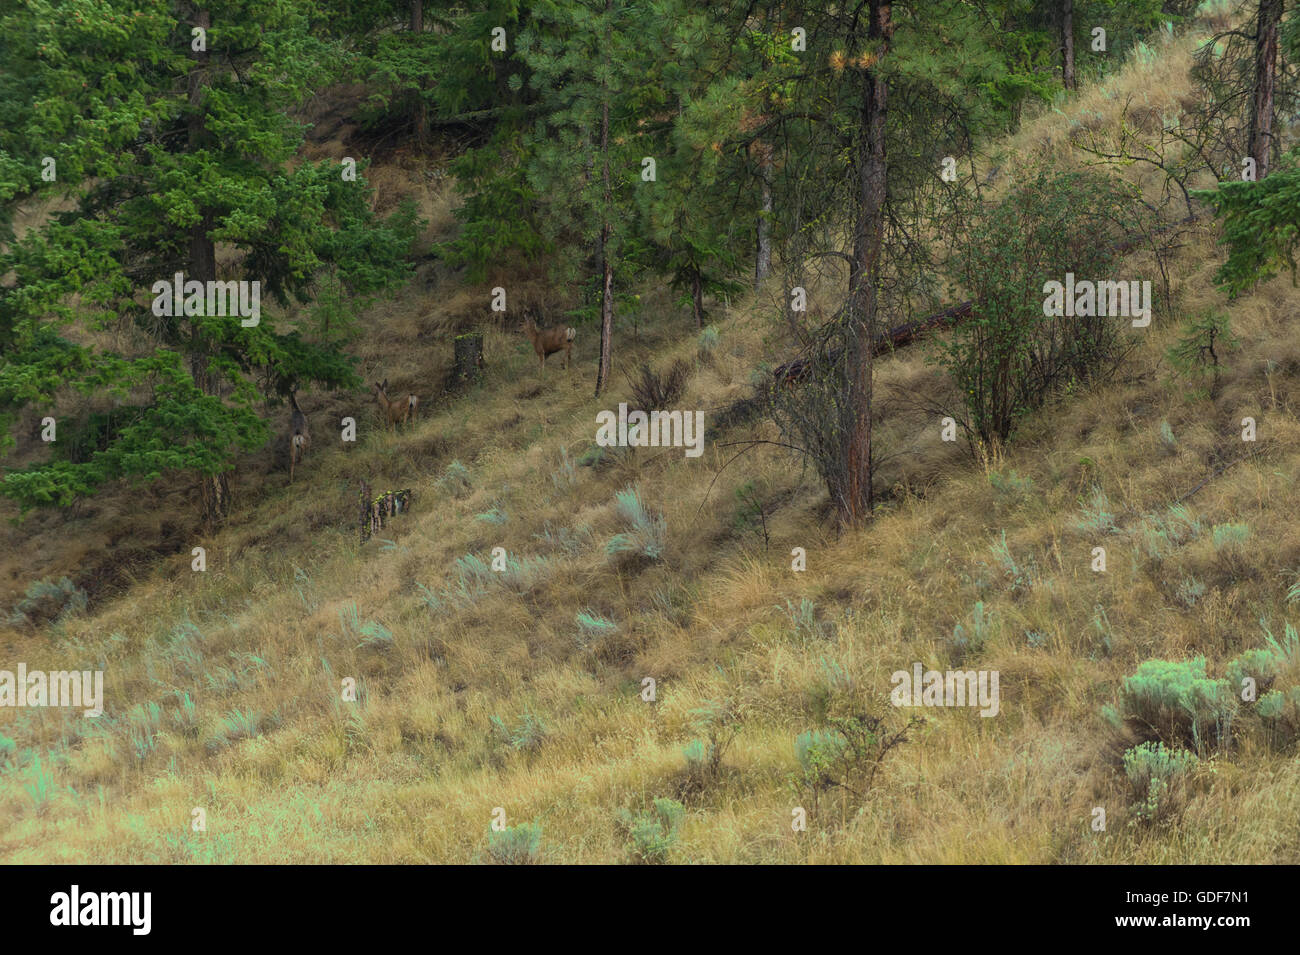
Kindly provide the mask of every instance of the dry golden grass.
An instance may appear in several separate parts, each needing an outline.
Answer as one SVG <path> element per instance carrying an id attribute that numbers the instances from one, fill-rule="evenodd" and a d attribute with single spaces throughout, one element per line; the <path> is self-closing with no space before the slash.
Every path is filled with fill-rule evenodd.
<path id="1" fill-rule="evenodd" d="M 1162 360 L 1181 316 L 1223 304 L 1211 284 L 1215 237 L 1203 231 L 1175 263 L 1176 318 L 1156 321 L 1116 378 L 1045 408 L 1014 444 L 983 464 L 937 438 L 937 423 L 914 411 L 886 415 L 880 423 L 885 497 L 870 529 L 840 535 L 827 521 L 821 485 L 788 451 L 759 445 L 733 464 L 723 442 L 777 436 L 762 422 L 712 436 L 701 459 L 652 449 L 609 455 L 599 468 L 578 463 L 593 444 L 596 414 L 628 396 L 620 374 L 601 400 L 590 397 L 597 342 L 581 328 L 568 375 L 553 365 L 539 378 L 530 347 L 509 322 L 487 327 L 488 380 L 469 396 L 436 403 L 406 432 L 383 434 L 368 396 L 306 396 L 315 442 L 293 491 L 267 463 L 229 527 L 210 539 L 184 533 L 175 555 L 143 566 L 128 590 L 40 634 L 5 632 L 5 656 L 44 669 L 105 665 L 107 714 L 96 722 L 62 710 L 0 710 L 0 731 L 15 740 L 21 766 L 0 772 L 0 858 L 12 862 L 464 862 L 489 860 L 488 825 L 497 806 L 511 824 L 539 822 L 544 862 L 611 863 L 630 859 L 615 813 L 682 795 L 686 808 L 676 862 L 1173 863 L 1300 861 L 1300 766 L 1292 756 L 1247 742 L 1197 770 L 1186 810 L 1168 828 L 1131 828 L 1129 798 L 1101 710 L 1142 660 L 1205 655 L 1215 676 L 1241 650 L 1262 645 L 1261 615 L 1280 633 L 1287 589 L 1300 575 L 1299 432 L 1291 406 L 1300 396 L 1300 333 L 1291 322 L 1300 294 L 1280 280 L 1231 306 L 1241 348 L 1228 356 L 1218 400 L 1189 400 Z M 930 709 L 861 801 L 827 793 L 803 834 L 791 831 L 796 735 L 817 725 L 828 705 L 910 715 L 887 705 L 892 671 L 955 664 L 954 627 L 969 627 L 978 601 L 991 620 L 986 641 L 964 664 L 1001 673 L 1001 714 L 987 720 L 966 709 Z M 412 288 L 367 315 L 377 330 L 359 349 L 365 376 L 432 397 L 450 356 L 449 332 L 488 313 L 485 287 Z M 678 404 L 713 414 L 747 392 L 752 369 L 781 345 L 763 298 L 716 306 L 720 342 Z M 645 290 L 640 341 L 620 328 L 618 367 L 696 357 L 695 329 L 664 292 Z M 663 560 L 619 568 L 604 551 L 621 526 L 613 495 L 630 484 L 667 520 Z M 709 786 L 683 787 L 699 708 L 724 700 L 737 713 L 737 733 Z M 456 599 L 457 559 L 496 548 L 543 561 L 516 589 L 492 578 L 481 593 Z M 1026 126 L 1014 148 L 1050 150 L 1065 163 L 1068 124 L 1117 100 L 1098 89 Z M 415 505 L 363 547 L 356 542 L 356 488 L 412 487 Z M 74 566 L 90 546 L 70 521 L 32 524 L 30 567 Z M 879 363 L 879 393 L 898 396 L 940 387 L 919 346 Z M 1152 558 L 1143 545 L 1152 517 L 1180 498 L 1207 532 Z M 1186 86 L 1182 46 L 1111 81 L 1168 98 Z M 741 513 L 735 491 L 750 481 L 764 503 L 768 537 Z M 1214 548 L 1208 529 L 1229 522 L 1250 526 L 1248 549 Z M 1104 494 L 1115 530 L 1079 528 L 1094 488 Z M 1213 470 L 1241 454 L 1240 418 L 1258 421 L 1257 454 L 1216 475 Z M 351 413 L 362 425 L 356 446 L 333 443 L 327 423 Z M 614 622 L 614 632 L 585 639 L 575 616 L 586 611 Z M 237 712 L 258 717 L 253 737 L 234 740 L 222 723 Z M 125 498 L 108 498 L 95 533 L 132 511 Z M 471 475 L 465 493 L 444 480 L 454 459 Z M 192 545 L 207 547 L 207 572 L 190 571 Z M 1090 570 L 1092 546 L 1108 548 L 1107 573 Z M 1189 578 L 1205 588 L 1191 607 L 1178 594 Z M 360 702 L 340 700 L 340 680 L 356 679 Z M 791 572 L 791 548 L 806 548 L 807 572 Z M 154 702 L 162 708 L 156 726 L 131 708 Z M 657 680 L 657 703 L 640 699 L 642 678 Z M 190 831 L 192 808 L 206 810 L 207 832 Z M 1088 827 L 1095 806 L 1108 811 L 1106 832 Z M 392 633 L 386 649 L 361 645 L 373 633 Z M 146 728 L 143 755 L 132 741 L 132 719 Z M 51 777 L 37 794 L 33 753 Z M 535 282 L 513 304 L 546 300 Z M 194 723 L 183 721 L 179 693 L 194 701 Z M 517 747 L 502 739 L 493 716 L 521 738 Z"/>

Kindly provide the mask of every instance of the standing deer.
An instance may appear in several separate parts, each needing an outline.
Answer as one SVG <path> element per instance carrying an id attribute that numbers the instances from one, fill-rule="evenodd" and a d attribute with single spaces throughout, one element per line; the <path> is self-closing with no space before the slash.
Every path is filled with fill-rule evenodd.
<path id="1" fill-rule="evenodd" d="M 296 464 L 300 462 L 310 444 L 310 435 L 307 419 L 296 401 L 296 388 L 290 392 L 290 401 L 292 409 L 291 419 L 290 460 L 290 483 L 293 482 Z"/>
<path id="2" fill-rule="evenodd" d="M 373 387 L 376 399 L 380 406 L 387 424 L 395 430 L 398 422 L 404 423 L 416 417 L 419 400 L 415 394 L 407 393 L 405 401 L 391 401 L 387 394 L 388 381 L 385 377 L 382 383 L 374 383 Z"/>
<path id="3" fill-rule="evenodd" d="M 565 354 L 564 369 L 568 371 L 572 345 L 576 335 L 575 328 L 559 326 L 547 329 L 539 329 L 534 320 L 530 317 L 524 323 L 523 330 L 531 340 L 539 360 L 540 373 L 544 375 L 545 359 L 551 354 L 563 350 Z"/>

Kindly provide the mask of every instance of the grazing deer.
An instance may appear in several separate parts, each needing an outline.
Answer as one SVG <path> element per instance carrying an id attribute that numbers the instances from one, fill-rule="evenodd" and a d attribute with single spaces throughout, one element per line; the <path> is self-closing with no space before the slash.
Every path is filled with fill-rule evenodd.
<path id="1" fill-rule="evenodd" d="M 296 388 L 290 394 L 290 401 L 292 409 L 291 419 L 290 460 L 290 483 L 292 483 L 296 466 L 302 459 L 305 452 L 310 445 L 310 435 L 307 419 L 296 401 Z"/>
<path id="2" fill-rule="evenodd" d="M 568 371 L 572 345 L 576 334 L 575 328 L 559 326 L 540 330 L 532 318 L 528 318 L 522 328 L 531 340 L 539 360 L 540 373 L 544 374 L 545 358 L 551 354 L 563 350 L 565 355 L 564 369 Z"/>
<path id="3" fill-rule="evenodd" d="M 403 423 L 415 419 L 419 402 L 419 398 L 414 393 L 407 393 L 405 401 L 391 401 L 387 394 L 388 381 L 386 377 L 382 383 L 373 383 L 375 396 L 383 412 L 386 421 L 395 431 L 396 425 L 399 421 Z"/>

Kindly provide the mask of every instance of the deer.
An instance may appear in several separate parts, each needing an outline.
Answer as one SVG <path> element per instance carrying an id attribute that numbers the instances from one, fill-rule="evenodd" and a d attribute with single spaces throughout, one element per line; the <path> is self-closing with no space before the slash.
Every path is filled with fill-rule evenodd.
<path id="1" fill-rule="evenodd" d="M 296 401 L 296 388 L 290 392 L 290 402 L 292 409 L 290 428 L 290 483 L 293 483 L 296 464 L 301 461 L 310 444 L 310 433 L 307 419 Z"/>
<path id="2" fill-rule="evenodd" d="M 419 397 L 412 393 L 408 393 L 404 401 L 394 401 L 389 399 L 387 392 L 388 382 L 386 377 L 382 383 L 374 383 L 373 387 L 376 399 L 380 406 L 387 424 L 395 430 L 398 422 L 404 423 L 415 419 L 419 402 Z"/>
<path id="3" fill-rule="evenodd" d="M 575 328 L 558 326 L 546 329 L 539 329 L 534 320 L 530 317 L 524 323 L 523 330 L 531 340 L 539 360 L 540 374 L 544 374 L 546 356 L 563 350 L 565 356 L 564 367 L 567 372 L 569 365 L 572 345 L 576 335 Z"/>

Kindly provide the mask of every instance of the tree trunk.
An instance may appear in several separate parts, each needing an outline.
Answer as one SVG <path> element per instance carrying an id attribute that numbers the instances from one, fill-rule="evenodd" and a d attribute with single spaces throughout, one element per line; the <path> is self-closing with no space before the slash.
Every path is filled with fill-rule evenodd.
<path id="1" fill-rule="evenodd" d="M 874 67 L 866 71 L 861 109 L 863 131 L 857 156 L 858 189 L 853 256 L 847 317 L 845 394 L 841 409 L 846 445 L 837 505 L 841 519 L 858 527 L 871 520 L 873 504 L 872 473 L 872 352 L 884 227 L 887 174 L 885 139 L 888 90 L 885 80 Z M 882 60 L 888 53 L 893 27 L 889 0 L 870 0 L 869 38 L 880 42 L 879 56 Z"/>
<path id="2" fill-rule="evenodd" d="M 757 223 L 757 248 L 755 278 L 755 292 L 770 273 L 772 256 L 770 219 L 773 209 L 772 180 L 773 168 L 773 151 L 770 144 L 760 141 L 757 145 L 760 157 L 761 209 Z"/>
<path id="3" fill-rule="evenodd" d="M 472 332 L 456 336 L 453 341 L 454 351 L 454 360 L 451 383 L 453 387 L 460 387 L 481 381 L 483 377 L 483 368 L 485 364 L 483 349 L 483 335 L 479 332 Z"/>
<path id="4" fill-rule="evenodd" d="M 188 145 L 191 150 L 201 149 L 210 139 L 205 123 L 203 108 L 210 54 L 206 50 L 192 51 L 193 63 L 188 78 L 188 100 L 189 112 L 186 118 Z M 215 214 L 209 209 L 204 209 L 199 221 L 191 227 L 187 279 L 205 283 L 216 280 L 215 244 L 210 235 L 215 225 Z M 222 473 L 200 476 L 203 523 L 212 530 L 226 518 L 229 508 L 229 491 L 228 474 Z M 208 347 L 201 326 L 201 316 L 191 323 L 191 374 L 198 388 L 206 395 L 217 395 L 217 383 L 209 368 Z M 195 10 L 193 25 L 208 31 L 212 25 L 209 10 Z"/>
<path id="5" fill-rule="evenodd" d="M 602 98 L 600 144 L 602 160 L 603 205 L 600 244 L 600 260 L 602 271 L 602 310 L 600 351 L 595 396 L 600 396 L 606 385 L 611 371 L 612 357 L 613 296 L 612 291 L 613 269 L 609 254 L 609 241 L 611 234 L 612 196 L 609 149 L 609 93 L 606 81 L 602 78 Z M 613 0 L 606 0 L 605 6 L 606 22 L 606 52 L 610 47 L 610 33 L 609 18 Z"/>
<path id="6" fill-rule="evenodd" d="M 1061 13 L 1061 24 L 1063 67 L 1063 84 L 1067 90 L 1076 89 L 1074 45 L 1073 0 L 1062 0 Z"/>
<path id="7" fill-rule="evenodd" d="M 702 282 L 701 270 L 697 267 L 692 270 L 692 303 L 694 316 L 698 329 L 704 329 L 704 316 Z"/>
<path id="8" fill-rule="evenodd" d="M 417 145 L 422 149 L 428 141 L 428 109 L 423 95 L 424 89 L 424 82 L 422 78 L 417 92 L 418 100 L 416 111 L 415 136 Z M 412 33 L 418 34 L 423 32 L 423 0 L 411 0 L 410 7 L 410 29 Z"/>
<path id="9" fill-rule="evenodd" d="M 1256 180 L 1262 180 L 1268 173 L 1273 141 L 1274 104 L 1278 47 L 1278 30 L 1283 10 L 1283 0 L 1259 0 L 1258 19 L 1256 37 L 1254 89 L 1247 152 L 1256 162 Z"/>

